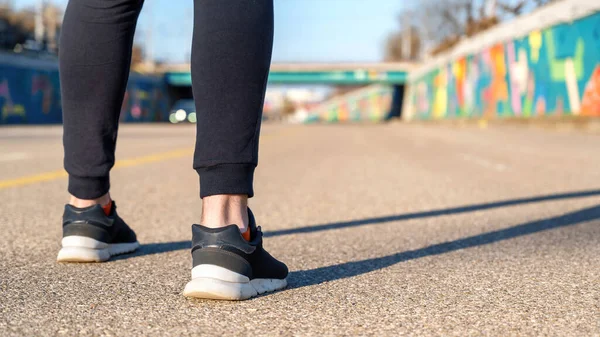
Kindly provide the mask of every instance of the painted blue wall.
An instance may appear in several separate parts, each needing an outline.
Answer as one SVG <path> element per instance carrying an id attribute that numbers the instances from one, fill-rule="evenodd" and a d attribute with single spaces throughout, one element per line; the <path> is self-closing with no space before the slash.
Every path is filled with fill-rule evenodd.
<path id="1" fill-rule="evenodd" d="M 62 116 L 58 67 L 56 60 L 45 60 L 11 54 L 0 54 L 0 125 L 9 124 L 53 124 L 62 122 Z M 153 122 L 168 121 L 168 100 L 165 82 L 163 78 L 131 74 L 121 112 L 121 122 Z"/>

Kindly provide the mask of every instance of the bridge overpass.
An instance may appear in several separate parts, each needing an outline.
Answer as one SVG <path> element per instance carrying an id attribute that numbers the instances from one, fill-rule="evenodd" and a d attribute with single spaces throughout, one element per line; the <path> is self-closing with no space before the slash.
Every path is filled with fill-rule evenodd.
<path id="1" fill-rule="evenodd" d="M 269 78 L 269 84 L 320 84 L 343 85 L 357 85 L 379 83 L 394 85 L 401 85 L 407 81 L 409 72 L 417 67 L 415 63 L 400 63 L 274 63 L 271 67 Z M 162 66 L 159 71 L 164 74 L 168 84 L 174 86 L 191 86 L 190 64 L 179 64 Z"/>

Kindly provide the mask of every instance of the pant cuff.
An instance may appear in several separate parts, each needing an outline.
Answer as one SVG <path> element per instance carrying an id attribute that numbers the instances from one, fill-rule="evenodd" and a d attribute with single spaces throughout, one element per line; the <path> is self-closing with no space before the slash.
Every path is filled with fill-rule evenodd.
<path id="1" fill-rule="evenodd" d="M 255 165 L 249 164 L 222 164 L 214 166 L 202 168 L 196 170 L 200 177 L 200 197 L 203 198 L 207 196 L 223 194 L 245 194 L 252 198 L 254 194 L 253 187 L 253 178 Z"/>
<path id="2" fill-rule="evenodd" d="M 68 192 L 74 196 L 80 199 L 96 199 L 104 195 L 109 192 L 110 186 L 110 181 L 109 177 L 77 177 L 69 174 L 68 188 Z"/>

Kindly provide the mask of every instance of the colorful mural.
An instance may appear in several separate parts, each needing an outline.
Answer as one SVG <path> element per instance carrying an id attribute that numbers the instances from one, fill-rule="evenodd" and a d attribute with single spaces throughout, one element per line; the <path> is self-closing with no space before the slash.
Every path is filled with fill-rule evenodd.
<path id="1" fill-rule="evenodd" d="M 0 55 L 0 124 L 39 124 L 62 123 L 62 116 L 58 68 L 55 62 L 31 60 L 18 59 L 15 63 L 16 56 L 10 55 Z M 121 120 L 127 122 L 168 121 L 168 100 L 163 79 L 138 75 L 132 75 L 129 81 L 126 95 L 121 112 Z"/>
<path id="2" fill-rule="evenodd" d="M 57 123 L 61 123 L 61 118 L 60 97 L 58 79 L 58 72 L 46 69 L 34 69 L 11 66 L 0 63 L 0 124 L 13 124 L 30 123 L 34 124 Z"/>
<path id="3" fill-rule="evenodd" d="M 388 86 L 378 85 L 374 85 L 369 87 L 348 93 L 318 105 L 311 110 L 306 122 L 314 122 L 319 121 L 332 123 L 337 122 L 377 121 L 384 120 L 388 115 L 392 102 L 393 88 Z"/>
<path id="4" fill-rule="evenodd" d="M 165 85 L 162 79 L 138 75 L 131 75 L 125 95 L 121 111 L 120 120 L 124 122 L 164 122 L 168 121 L 169 113 L 168 98 Z"/>
<path id="5" fill-rule="evenodd" d="M 600 116 L 600 13 L 596 13 L 569 23 L 563 23 L 542 30 L 530 32 L 527 36 L 491 46 L 480 52 L 463 56 L 410 80 L 404 107 L 408 119 L 427 119 L 473 117 L 497 118 L 506 117 L 523 117 L 566 114 L 590 116 Z"/>

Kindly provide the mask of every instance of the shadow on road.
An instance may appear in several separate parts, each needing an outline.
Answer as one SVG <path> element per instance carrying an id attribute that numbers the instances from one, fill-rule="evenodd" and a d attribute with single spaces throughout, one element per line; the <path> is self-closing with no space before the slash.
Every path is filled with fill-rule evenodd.
<path id="1" fill-rule="evenodd" d="M 435 210 L 371 218 L 358 220 L 316 225 L 289 229 L 270 231 L 264 233 L 264 237 L 271 237 L 295 234 L 308 233 L 345 228 L 399 221 L 464 213 L 503 207 L 533 203 L 596 196 L 600 195 L 600 189 L 591 190 L 556 194 L 487 203 Z M 112 258 L 112 261 L 131 258 L 141 256 L 157 254 L 186 249 L 191 249 L 191 241 L 179 241 L 174 242 L 143 244 L 134 254 L 123 255 Z M 374 264 L 383 263 L 389 259 L 401 259 L 391 264 L 397 263 L 406 259 L 406 255 L 394 258 L 394 256 L 379 258 L 385 260 L 379 261 L 373 261 Z M 412 254 L 427 249 L 441 249 L 440 245 L 434 245 L 414 252 L 406 252 L 401 254 Z M 492 232 L 481 236 L 492 235 L 497 235 L 497 232 Z M 429 251 L 423 256 L 430 255 L 435 255 Z M 298 273 L 308 273 L 311 271 L 297 272 Z M 476 237 L 461 240 L 472 240 Z M 446 243 L 441 245 L 447 245 L 453 243 Z M 494 242 L 494 241 L 482 243 L 482 244 Z M 323 268 L 333 268 L 333 266 Z M 561 227 L 555 226 L 550 228 Z M 545 228 L 540 230 L 551 229 Z"/>
<path id="2" fill-rule="evenodd" d="M 141 244 L 139 249 L 132 253 L 111 257 L 110 261 L 116 261 L 121 260 L 128 259 L 141 256 L 158 254 L 187 249 L 191 249 L 191 241 L 182 241 L 159 243 Z"/>
<path id="3" fill-rule="evenodd" d="M 350 262 L 308 270 L 291 272 L 288 278 L 289 282 L 289 288 L 299 288 L 351 277 L 388 267 L 398 263 L 419 258 L 447 253 L 459 250 L 493 243 L 552 229 L 570 226 L 589 221 L 600 219 L 600 206 L 594 206 L 560 216 L 526 223 L 508 228 L 447 242 L 437 244 L 414 250 L 402 252 L 382 257 Z"/>
<path id="4" fill-rule="evenodd" d="M 265 232 L 263 236 L 268 237 L 295 234 L 308 233 L 359 226 L 405 220 L 458 214 L 491 209 L 510 206 L 549 201 L 553 201 L 566 199 L 588 197 L 600 195 L 600 189 L 549 195 L 516 199 L 458 207 L 427 211 L 371 218 L 359 220 L 331 223 L 311 226 L 280 230 Z"/>

